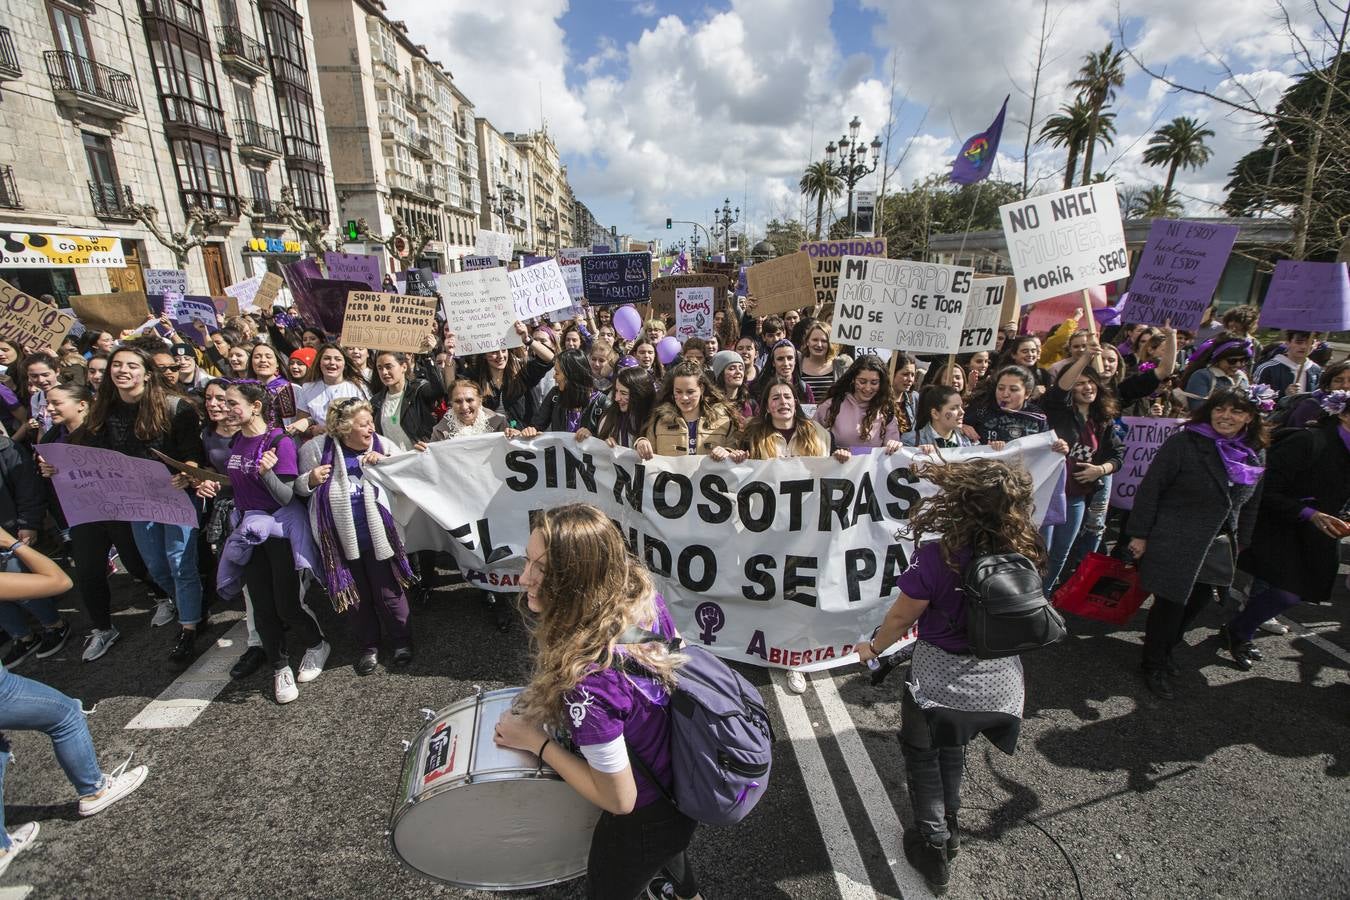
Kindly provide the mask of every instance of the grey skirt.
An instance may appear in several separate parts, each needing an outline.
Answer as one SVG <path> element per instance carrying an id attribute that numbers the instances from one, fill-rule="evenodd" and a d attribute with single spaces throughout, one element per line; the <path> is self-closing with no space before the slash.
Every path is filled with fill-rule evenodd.
<path id="1" fill-rule="evenodd" d="M 1007 754 L 1015 749 L 1025 698 L 1022 664 L 1018 656 L 984 660 L 974 656 L 951 653 L 921 639 L 915 645 L 908 690 L 924 716 L 930 732 L 933 746 L 960 746 L 982 733 Z"/>

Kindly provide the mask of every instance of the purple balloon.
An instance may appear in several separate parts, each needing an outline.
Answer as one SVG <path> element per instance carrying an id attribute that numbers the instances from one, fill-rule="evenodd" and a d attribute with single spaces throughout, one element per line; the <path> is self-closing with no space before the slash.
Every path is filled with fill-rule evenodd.
<path id="1" fill-rule="evenodd" d="M 635 340 L 641 331 L 642 323 L 641 314 L 631 305 L 625 305 L 616 311 L 613 316 L 613 325 L 617 334 L 625 340 Z"/>
<path id="2" fill-rule="evenodd" d="M 682 348 L 680 343 L 674 336 L 666 336 L 659 341 L 656 346 L 657 357 L 663 365 L 668 365 L 674 361 L 679 355 Z"/>

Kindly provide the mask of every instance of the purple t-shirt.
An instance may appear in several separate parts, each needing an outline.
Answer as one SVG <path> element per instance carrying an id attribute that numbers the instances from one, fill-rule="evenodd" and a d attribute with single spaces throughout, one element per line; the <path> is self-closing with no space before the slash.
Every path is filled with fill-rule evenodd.
<path id="1" fill-rule="evenodd" d="M 281 505 L 271 495 L 257 471 L 258 460 L 267 449 L 274 444 L 278 460 L 273 470 L 280 477 L 294 477 L 298 474 L 297 455 L 294 442 L 284 437 L 279 442 L 274 439 L 283 432 L 278 429 L 272 429 L 262 435 L 249 437 L 240 432 L 232 440 L 225 473 L 229 476 L 233 490 L 236 508 L 240 513 L 251 511 L 270 513 L 277 511 Z"/>
<path id="2" fill-rule="evenodd" d="M 576 687 L 564 696 L 572 739 L 578 747 L 609 743 L 622 734 L 628 748 L 650 768 L 667 791 L 673 784 L 670 749 L 669 694 L 660 682 L 644 675 L 630 675 L 615 668 L 595 670 L 583 677 Z M 633 766 L 633 772 L 637 788 L 636 808 L 647 806 L 661 798 L 661 791 L 650 783 L 639 767 Z M 657 621 L 649 630 L 671 639 L 678 634 L 662 597 L 656 595 Z"/>
<path id="3" fill-rule="evenodd" d="M 898 586 L 905 596 L 919 600 L 927 600 L 929 604 L 918 620 L 918 634 L 920 639 L 953 653 L 969 653 L 969 645 L 966 633 L 966 613 L 964 596 L 961 590 L 962 573 L 952 570 L 943 557 L 940 541 L 931 541 L 920 545 L 909 568 L 899 576 Z M 962 571 L 970 561 L 971 553 L 968 549 L 959 552 L 954 560 Z"/>

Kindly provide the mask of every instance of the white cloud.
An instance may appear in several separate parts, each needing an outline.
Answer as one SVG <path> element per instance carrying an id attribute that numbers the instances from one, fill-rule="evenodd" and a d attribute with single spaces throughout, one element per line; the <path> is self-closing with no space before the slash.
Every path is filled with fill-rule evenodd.
<path id="1" fill-rule="evenodd" d="M 650 0 L 644 0 L 635 4 L 633 10 L 636 15 L 646 18 L 652 18 L 658 16 L 658 11 L 655 3 Z"/>

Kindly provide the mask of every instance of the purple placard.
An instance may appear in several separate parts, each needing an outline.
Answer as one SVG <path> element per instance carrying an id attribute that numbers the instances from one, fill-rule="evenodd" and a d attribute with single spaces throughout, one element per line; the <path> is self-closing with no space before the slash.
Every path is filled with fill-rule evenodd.
<path id="1" fill-rule="evenodd" d="M 200 347 L 205 347 L 205 338 L 196 327 L 194 320 L 199 320 L 207 326 L 208 333 L 218 328 L 218 312 L 211 297 L 196 295 L 178 296 L 157 294 L 146 297 L 150 308 L 157 315 L 163 315 L 168 307 L 170 317 L 178 327 L 178 334 Z M 172 302 L 166 303 L 166 297 L 173 297 Z"/>
<path id="2" fill-rule="evenodd" d="M 543 256 L 527 255 L 529 254 L 523 256 L 522 263 L 522 267 L 528 267 L 545 262 L 554 258 L 550 256 Z"/>
<path id="3" fill-rule="evenodd" d="M 1121 422 L 1126 428 L 1122 468 L 1112 477 L 1110 505 L 1121 509 L 1132 510 L 1135 494 L 1155 455 L 1164 442 L 1186 423 L 1184 419 L 1137 417 L 1121 417 Z"/>
<path id="4" fill-rule="evenodd" d="M 463 267 L 465 271 L 492 268 L 497 267 L 500 263 L 496 257 L 488 256 L 483 256 L 471 255 L 463 257 Z"/>
<path id="5" fill-rule="evenodd" d="M 1191 331 L 1197 330 L 1217 288 L 1238 233 L 1238 227 L 1197 222 L 1154 219 L 1120 317 L 1124 323 L 1140 323 L 1157 326 L 1170 322 L 1173 328 Z"/>
<path id="6" fill-rule="evenodd" d="M 307 323 L 318 326 L 327 334 L 336 336 L 341 333 L 348 293 L 352 291 L 369 291 L 366 283 L 323 278 L 316 262 L 312 259 L 307 258 L 283 267 L 283 275 L 292 295 L 295 306 Z"/>
<path id="7" fill-rule="evenodd" d="M 380 292 L 382 283 L 381 262 L 378 256 L 363 254 L 349 254 L 337 252 L 324 252 L 324 262 L 328 278 L 338 280 L 360 281 L 368 285 L 371 291 Z"/>
<path id="8" fill-rule="evenodd" d="M 594 254 L 608 254 L 612 252 L 611 247 L 608 245 L 593 244 L 590 252 Z"/>
<path id="9" fill-rule="evenodd" d="M 173 487 L 169 470 L 160 462 L 130 457 L 114 451 L 62 443 L 42 444 L 40 456 L 57 470 L 51 479 L 67 522 L 72 525 L 106 521 L 154 522 L 187 527 L 198 527 L 198 514 L 186 491 Z"/>
<path id="10" fill-rule="evenodd" d="M 1350 329 L 1350 279 L 1345 262 L 1300 262 L 1282 259 L 1277 264 L 1266 294 L 1258 323 L 1264 327 L 1328 333 Z"/>

